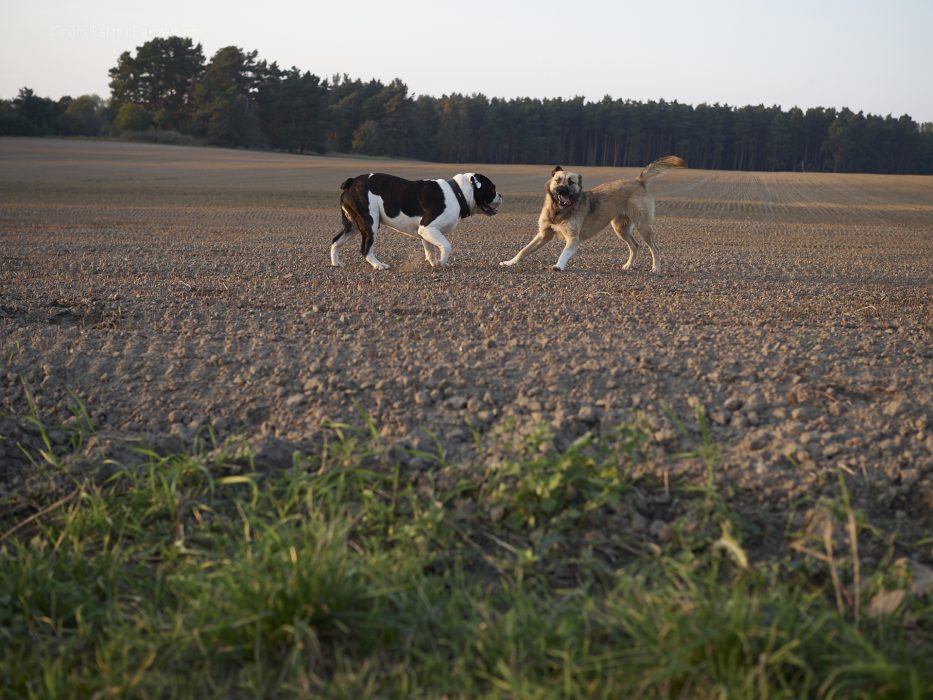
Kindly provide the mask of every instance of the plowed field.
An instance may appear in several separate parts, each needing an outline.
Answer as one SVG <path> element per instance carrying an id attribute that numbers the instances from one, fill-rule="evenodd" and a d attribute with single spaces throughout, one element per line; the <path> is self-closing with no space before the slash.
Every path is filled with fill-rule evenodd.
<path id="1" fill-rule="evenodd" d="M 683 171 L 654 181 L 663 272 L 652 276 L 646 254 L 624 273 L 624 245 L 609 232 L 583 246 L 562 274 L 550 269 L 560 250 L 556 242 L 512 269 L 499 267 L 532 237 L 550 166 L 457 165 L 317 157 L 87 141 L 0 139 L 0 482 L 13 489 L 42 443 L 27 421 L 30 393 L 46 425 L 68 424 L 80 401 L 93 419 L 99 447 L 119 462 L 135 444 L 170 450 L 206 435 L 249 442 L 258 461 L 287 464 L 291 451 L 318 443 L 331 420 L 361 426 L 366 414 L 389 445 L 431 450 L 438 440 L 453 462 L 495 458 L 497 436 L 549 427 L 557 447 L 588 430 L 598 433 L 635 420 L 650 433 L 649 468 L 674 475 L 701 467 L 681 454 L 697 443 L 704 422 L 720 451 L 716 478 L 776 509 L 834 486 L 841 469 L 863 504 L 902 522 L 929 523 L 933 490 L 933 177 Z M 420 244 L 386 230 L 377 242 L 379 257 L 393 269 L 377 273 L 348 245 L 342 270 L 329 267 L 328 244 L 338 229 L 338 184 L 347 177 L 374 170 L 425 178 L 478 170 L 493 178 L 505 200 L 499 216 L 469 218 L 453 233 L 453 266 L 439 271 L 426 266 Z M 637 170 L 576 167 L 589 187 Z M 51 430 L 51 441 L 65 442 L 67 431 Z"/>

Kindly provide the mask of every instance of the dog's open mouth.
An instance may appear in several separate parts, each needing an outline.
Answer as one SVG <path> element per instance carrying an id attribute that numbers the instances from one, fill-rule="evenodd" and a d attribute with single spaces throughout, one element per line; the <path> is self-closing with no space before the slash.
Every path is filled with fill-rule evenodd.
<path id="1" fill-rule="evenodd" d="M 555 191 L 555 198 L 559 207 L 564 208 L 568 207 L 572 205 L 572 200 L 570 196 L 569 191 L 565 188 L 561 188 Z"/>
<path id="2" fill-rule="evenodd" d="M 477 206 L 488 216 L 495 216 L 497 213 L 497 209 L 490 204 L 481 204 L 481 203 Z"/>

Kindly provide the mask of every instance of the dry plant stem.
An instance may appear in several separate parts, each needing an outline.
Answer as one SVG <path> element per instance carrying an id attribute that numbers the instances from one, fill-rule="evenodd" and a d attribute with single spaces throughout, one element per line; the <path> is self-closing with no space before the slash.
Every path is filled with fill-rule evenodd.
<path id="1" fill-rule="evenodd" d="M 860 564 L 856 521 L 853 509 L 847 508 L 847 520 L 848 534 L 850 542 L 851 553 L 853 561 L 853 573 L 854 621 L 857 626 L 860 621 L 861 595 Z"/>
<path id="2" fill-rule="evenodd" d="M 829 567 L 838 611 L 841 615 L 845 614 L 845 606 L 843 592 L 843 588 L 838 573 L 834 556 L 833 547 L 833 529 L 832 522 L 827 518 L 823 524 L 823 542 L 826 553 L 825 560 Z"/>
<path id="3" fill-rule="evenodd" d="M 78 488 L 54 503 L 28 517 L 5 532 L 0 537 L 0 544 L 21 529 L 68 503 L 82 493 L 84 489 Z"/>

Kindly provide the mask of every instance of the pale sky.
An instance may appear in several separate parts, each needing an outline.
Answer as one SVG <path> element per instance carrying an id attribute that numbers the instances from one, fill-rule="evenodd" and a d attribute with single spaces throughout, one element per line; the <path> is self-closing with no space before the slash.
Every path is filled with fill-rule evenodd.
<path id="1" fill-rule="evenodd" d="M 918 122 L 933 122 L 933 0 L 669 0 L 613 1 L 489 0 L 308 1 L 286 0 L 206 2 L 167 0 L 146 4 L 121 0 L 0 0 L 0 98 L 13 98 L 24 85 L 45 98 L 94 93 L 109 98 L 108 74 L 120 55 L 155 37 L 184 36 L 202 44 L 206 59 L 223 46 L 236 45 L 282 67 L 296 66 L 326 79 L 339 72 L 362 80 L 400 78 L 413 94 L 482 93 L 489 97 L 572 97 L 678 101 L 692 105 L 713 104 L 849 108 L 883 116 L 909 114 Z"/>

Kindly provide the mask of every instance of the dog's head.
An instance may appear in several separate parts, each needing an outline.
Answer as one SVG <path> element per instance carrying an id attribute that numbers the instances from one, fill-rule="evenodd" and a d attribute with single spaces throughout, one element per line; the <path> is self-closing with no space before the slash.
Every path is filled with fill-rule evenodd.
<path id="1" fill-rule="evenodd" d="M 553 171 L 546 187 L 548 193 L 559 209 L 569 208 L 575 204 L 583 191 L 582 178 L 580 174 L 562 170 L 562 166 L 556 166 Z"/>
<path id="2" fill-rule="evenodd" d="M 481 174 L 469 174 L 469 180 L 473 190 L 473 198 L 476 205 L 483 213 L 489 216 L 495 215 L 502 202 L 502 197 L 497 191 L 494 183 L 487 177 Z"/>

